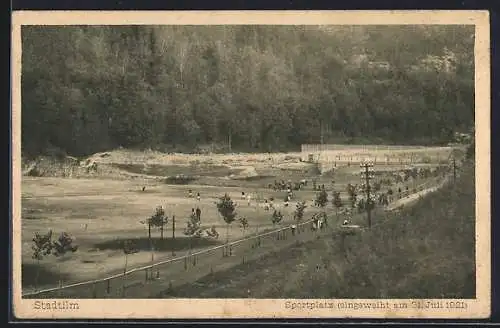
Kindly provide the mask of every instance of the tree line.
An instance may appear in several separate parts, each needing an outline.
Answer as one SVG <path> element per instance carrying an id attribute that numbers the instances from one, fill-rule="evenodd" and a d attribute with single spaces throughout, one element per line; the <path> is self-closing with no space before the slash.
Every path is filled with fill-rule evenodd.
<path id="1" fill-rule="evenodd" d="M 474 108 L 473 26 L 231 26 L 22 26 L 22 150 L 24 156 L 36 156 L 55 148 L 74 156 L 82 156 L 116 147 L 157 149 L 163 151 L 199 151 L 200 145 L 214 145 L 214 151 L 285 151 L 298 149 L 302 143 L 334 142 L 420 144 L 442 144 L 450 141 L 453 132 L 466 130 L 473 124 Z"/>

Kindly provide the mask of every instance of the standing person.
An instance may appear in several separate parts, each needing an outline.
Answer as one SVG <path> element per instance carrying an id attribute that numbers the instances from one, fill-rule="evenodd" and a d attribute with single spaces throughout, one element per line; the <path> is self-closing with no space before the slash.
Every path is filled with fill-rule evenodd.
<path id="1" fill-rule="evenodd" d="M 251 202 L 251 198 L 250 194 L 247 194 L 246 198 L 248 203 L 248 206 L 250 206 Z"/>
<path id="2" fill-rule="evenodd" d="M 197 207 L 196 210 L 196 215 L 198 222 L 201 222 L 201 211 L 199 207 Z"/>
<path id="3" fill-rule="evenodd" d="M 191 198 L 193 197 L 193 193 L 191 189 L 189 189 L 188 193 L 188 197 Z"/>
<path id="4" fill-rule="evenodd" d="M 200 193 L 198 191 L 197 196 L 197 200 L 200 201 L 201 199 Z"/>
<path id="5" fill-rule="evenodd" d="M 190 215 L 195 216 L 196 215 L 195 210 L 196 209 L 192 208 L 192 214 Z"/>

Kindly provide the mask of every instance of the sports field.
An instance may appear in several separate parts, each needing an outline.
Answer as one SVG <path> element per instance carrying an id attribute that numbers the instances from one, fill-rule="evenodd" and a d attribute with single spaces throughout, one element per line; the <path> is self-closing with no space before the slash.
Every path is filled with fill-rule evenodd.
<path id="1" fill-rule="evenodd" d="M 61 177 L 54 173 L 49 176 L 22 176 L 22 233 L 23 291 L 33 290 L 38 279 L 38 289 L 53 287 L 61 281 L 65 284 L 104 277 L 124 270 L 123 240 L 134 240 L 139 249 L 138 253 L 128 256 L 127 267 L 131 268 L 182 255 L 188 252 L 223 244 L 228 236 L 230 241 L 275 228 L 292 224 L 296 201 L 306 201 L 305 220 L 321 209 L 312 206 L 317 193 L 313 188 L 313 179 L 319 187 L 323 183 L 330 196 L 333 191 L 340 191 L 342 199 L 347 202 L 346 187 L 348 183 L 361 184 L 359 162 L 339 163 L 333 172 L 318 173 L 317 165 L 301 161 L 301 153 L 285 154 L 182 155 L 118 150 L 91 156 L 89 160 L 97 164 L 97 170 L 87 175 L 78 175 L 79 169 L 70 177 Z M 32 238 L 36 232 L 45 233 L 50 229 L 55 233 L 67 232 L 74 236 L 79 251 L 62 257 L 47 256 L 38 263 L 32 259 Z M 199 207 L 201 211 L 201 226 L 207 229 L 215 226 L 220 238 L 203 237 L 194 242 L 183 233 L 192 209 Z M 237 203 L 237 217 L 246 217 L 250 226 L 244 231 L 235 220 L 228 228 L 214 204 L 226 193 Z M 161 242 L 159 229 L 152 229 L 153 252 L 148 237 L 148 229 L 144 222 L 160 204 L 164 208 L 169 220 Z M 307 180 L 307 185 L 294 193 L 294 197 L 287 208 L 284 203 L 286 191 L 276 191 L 268 186 L 278 180 L 297 182 Z M 411 164 L 393 165 L 378 164 L 374 169 L 382 173 L 376 175 L 376 179 L 393 178 L 393 172 L 406 168 Z M 412 188 L 425 183 L 433 184 L 433 177 L 409 180 L 382 187 L 382 189 Z M 274 227 L 271 221 L 272 211 L 264 209 L 264 200 L 272 198 L 277 210 L 282 212 L 284 220 Z M 183 174 L 194 178 L 189 184 L 181 185 L 171 183 L 165 178 Z M 445 158 L 452 149 L 440 148 L 441 155 L 430 158 Z M 440 163 L 415 163 L 413 167 L 436 166 Z M 329 201 L 326 212 L 334 213 L 336 208 Z M 194 195 L 200 193 L 200 201 L 195 197 L 187 197 L 190 189 Z M 175 216 L 175 240 L 173 235 L 173 216 Z M 428 149 L 429 153 L 435 154 L 437 149 Z M 242 192 L 251 199 L 242 198 Z M 355 153 L 359 150 L 351 148 L 351 152 Z"/>

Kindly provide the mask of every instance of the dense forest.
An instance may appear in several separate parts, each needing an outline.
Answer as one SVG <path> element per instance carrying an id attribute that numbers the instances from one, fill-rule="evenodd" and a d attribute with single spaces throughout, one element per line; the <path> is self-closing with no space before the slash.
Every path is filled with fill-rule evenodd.
<path id="1" fill-rule="evenodd" d="M 24 156 L 35 156 L 55 148 L 77 157 L 116 147 L 157 149 L 164 151 L 198 151 L 201 145 L 215 145 L 219 151 L 283 151 L 297 149 L 304 143 L 351 142 L 401 144 L 440 144 L 449 142 L 454 132 L 468 130 L 474 123 L 474 27 L 444 25 L 418 26 L 284 26 L 215 26 L 22 26 L 22 148 Z"/>

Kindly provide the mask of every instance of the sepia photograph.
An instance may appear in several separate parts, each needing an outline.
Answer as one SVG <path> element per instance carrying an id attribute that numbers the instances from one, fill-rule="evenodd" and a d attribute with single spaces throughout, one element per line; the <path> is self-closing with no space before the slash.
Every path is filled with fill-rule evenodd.
<path id="1" fill-rule="evenodd" d="M 330 13 L 256 12 L 119 13 L 21 12 L 13 16 L 13 131 L 13 299 L 16 315 L 28 318 L 122 318 L 132 314 L 138 318 L 267 317 L 488 317 L 490 309 L 489 25 L 487 11 L 399 13 L 389 12 Z"/>

